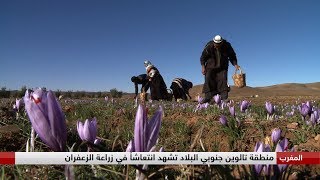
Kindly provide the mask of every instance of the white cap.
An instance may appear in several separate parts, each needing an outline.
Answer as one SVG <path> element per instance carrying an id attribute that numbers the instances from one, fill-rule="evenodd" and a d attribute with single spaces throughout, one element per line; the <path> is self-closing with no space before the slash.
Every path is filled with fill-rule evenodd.
<path id="1" fill-rule="evenodd" d="M 151 65 L 151 62 L 149 60 L 145 60 L 144 63 L 145 67 L 148 67 L 146 66 Z"/>
<path id="2" fill-rule="evenodd" d="M 220 35 L 216 35 L 213 39 L 214 43 L 221 43 L 223 39 L 222 38 Z"/>
<path id="3" fill-rule="evenodd" d="M 149 69 L 155 67 L 151 64 L 149 64 L 146 66 L 146 70 L 149 71 Z"/>

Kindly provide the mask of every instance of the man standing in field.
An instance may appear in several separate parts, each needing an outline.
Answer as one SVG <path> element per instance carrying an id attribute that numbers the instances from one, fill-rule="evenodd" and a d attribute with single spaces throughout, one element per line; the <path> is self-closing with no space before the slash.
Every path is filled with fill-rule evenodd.
<path id="1" fill-rule="evenodd" d="M 222 100 L 226 100 L 228 97 L 229 88 L 227 83 L 229 60 L 236 69 L 236 70 L 240 69 L 240 65 L 238 67 L 236 54 L 233 49 L 230 43 L 224 39 L 220 35 L 216 35 L 212 40 L 208 42 L 204 49 L 200 58 L 200 62 L 202 67 L 202 73 L 205 77 L 205 81 L 204 83 L 202 92 L 205 93 L 205 97 L 201 103 L 205 103 L 210 102 L 214 95 L 220 94 Z"/>

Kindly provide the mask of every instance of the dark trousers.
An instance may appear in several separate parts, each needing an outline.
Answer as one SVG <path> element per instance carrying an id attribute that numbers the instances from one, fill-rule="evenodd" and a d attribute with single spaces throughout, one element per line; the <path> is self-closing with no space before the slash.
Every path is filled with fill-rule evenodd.
<path id="1" fill-rule="evenodd" d="M 183 89 L 183 88 L 180 87 L 177 83 L 173 82 L 172 83 L 170 87 L 172 89 L 173 93 L 173 95 L 176 101 L 178 100 L 176 99 L 181 99 L 186 100 L 188 99 L 186 93 Z"/>
<path id="2" fill-rule="evenodd" d="M 167 90 L 167 87 L 161 75 L 159 74 L 158 74 L 153 77 L 150 83 L 150 86 L 151 100 L 161 100 L 159 99 L 167 100 L 169 97 Z"/>
<path id="3" fill-rule="evenodd" d="M 211 99 L 214 95 L 219 94 L 223 100 L 228 98 L 228 94 L 229 88 L 227 82 L 228 70 L 222 69 L 208 69 L 206 70 L 205 79 L 205 83 L 204 83 L 202 92 L 206 94 L 206 98 Z"/>
<path id="4" fill-rule="evenodd" d="M 143 83 L 141 89 L 141 94 L 143 92 L 147 92 L 149 88 L 150 84 L 149 86 L 149 82 L 145 83 Z"/>

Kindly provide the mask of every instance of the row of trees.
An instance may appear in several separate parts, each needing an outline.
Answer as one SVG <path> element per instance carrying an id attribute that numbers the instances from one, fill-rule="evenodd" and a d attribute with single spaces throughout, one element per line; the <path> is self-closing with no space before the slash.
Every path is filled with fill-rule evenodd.
<path id="1" fill-rule="evenodd" d="M 107 96 L 110 97 L 116 98 L 120 98 L 122 97 L 124 93 L 123 92 L 118 90 L 115 87 L 108 92 L 100 92 L 102 91 L 96 92 L 76 91 L 64 91 L 58 90 L 54 91 L 57 97 L 61 96 L 61 95 L 66 98 L 102 98 Z M 20 90 L 7 90 L 7 88 L 5 87 L 1 87 L 0 94 L 0 98 L 9 98 L 11 97 L 16 98 L 20 98 L 24 96 L 27 89 L 29 89 L 25 86 L 22 86 Z M 47 88 L 42 88 L 45 89 Z"/>

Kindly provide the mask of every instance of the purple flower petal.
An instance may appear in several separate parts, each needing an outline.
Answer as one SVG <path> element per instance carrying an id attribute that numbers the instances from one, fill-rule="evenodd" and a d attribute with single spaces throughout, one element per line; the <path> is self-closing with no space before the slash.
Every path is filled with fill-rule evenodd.
<path id="1" fill-rule="evenodd" d="M 281 136 L 281 130 L 278 128 L 276 128 L 272 130 L 271 138 L 274 143 L 277 143 L 279 140 Z"/>
<path id="2" fill-rule="evenodd" d="M 78 133 L 80 137 L 83 141 L 88 141 L 92 143 L 96 140 L 97 132 L 97 125 L 96 118 L 92 118 L 94 119 L 86 119 L 84 125 L 82 122 L 78 121 L 77 123 L 77 127 Z"/>
<path id="3" fill-rule="evenodd" d="M 268 114 L 271 115 L 274 113 L 274 107 L 270 102 L 266 102 L 265 105 L 266 109 Z"/>
<path id="4" fill-rule="evenodd" d="M 158 138 L 159 133 L 161 125 L 162 118 L 163 114 L 163 110 L 161 106 L 157 112 L 156 112 L 152 118 L 148 123 L 147 128 L 146 135 L 148 139 L 147 146 L 147 151 L 156 144 L 156 142 Z"/>
<path id="5" fill-rule="evenodd" d="M 231 116 L 235 117 L 235 107 L 233 106 L 229 106 L 229 111 L 231 115 Z"/>
<path id="6" fill-rule="evenodd" d="M 220 123 L 225 126 L 226 126 L 228 121 L 227 122 L 227 118 L 223 115 L 221 115 L 219 119 Z"/>
<path id="7" fill-rule="evenodd" d="M 146 148 L 147 146 L 145 134 L 147 123 L 147 116 L 146 111 L 144 106 L 140 105 L 139 104 L 138 109 L 136 115 L 134 133 L 134 142 L 135 152 L 143 152 Z"/>
<path id="8" fill-rule="evenodd" d="M 52 91 L 47 92 L 40 89 L 38 89 L 33 92 L 30 92 L 27 90 L 24 98 L 25 106 L 28 116 L 31 122 L 32 126 L 39 136 L 42 141 L 46 144 L 54 151 L 64 151 L 66 146 L 66 138 L 67 138 L 65 118 L 60 105 L 57 100 Z"/>

